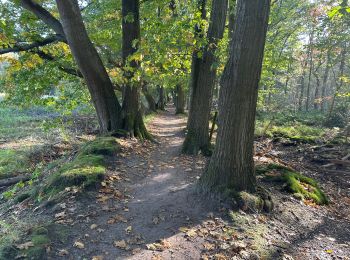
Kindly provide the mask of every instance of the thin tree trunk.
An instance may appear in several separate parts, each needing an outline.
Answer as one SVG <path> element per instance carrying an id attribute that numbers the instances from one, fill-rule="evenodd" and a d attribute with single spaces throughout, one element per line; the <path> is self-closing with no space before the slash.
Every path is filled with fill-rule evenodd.
<path id="1" fill-rule="evenodd" d="M 214 65 L 216 59 L 215 54 L 218 42 L 223 36 L 226 21 L 227 7 L 228 0 L 213 0 L 211 15 L 207 38 L 209 44 L 202 49 L 202 56 L 196 50 L 193 55 L 191 79 L 191 99 L 187 129 L 188 130 L 183 147 L 183 153 L 196 154 L 201 150 L 205 153 L 207 153 L 209 149 L 209 120 L 212 96 L 215 83 L 216 73 L 216 69 Z M 202 37 L 203 31 L 196 29 L 198 37 Z M 201 18 L 205 18 L 204 14 Z"/>
<path id="2" fill-rule="evenodd" d="M 74 58 L 78 65 L 88 87 L 94 106 L 96 110 L 100 127 L 102 132 L 114 131 L 121 127 L 122 123 L 121 112 L 121 108 L 114 91 L 113 85 L 99 56 L 97 52 L 89 38 L 84 25 L 77 0 L 56 0 L 57 5 L 64 32 L 71 50 Z"/>
<path id="3" fill-rule="evenodd" d="M 347 49 L 346 49 L 347 47 L 345 43 L 344 45 L 341 52 L 341 60 L 339 68 L 339 75 L 340 83 L 336 82 L 336 87 L 331 103 L 328 114 L 328 121 L 332 115 L 335 105 L 336 98 L 338 94 L 340 89 L 342 88 L 344 82 L 344 78 L 345 61 Z"/>
<path id="4" fill-rule="evenodd" d="M 166 97 L 165 96 L 164 87 L 160 86 L 158 87 L 158 91 L 159 99 L 157 104 L 157 108 L 161 110 L 165 110 Z"/>
<path id="5" fill-rule="evenodd" d="M 303 109 L 304 92 L 305 88 L 305 80 L 306 72 L 304 67 L 303 69 L 302 75 L 301 77 L 300 88 L 300 92 L 298 108 L 299 111 L 302 111 Z M 306 68 L 306 65 L 305 66 Z"/>
<path id="6" fill-rule="evenodd" d="M 237 12 L 232 43 L 231 53 L 223 74 L 220 94 L 219 127 L 214 151 L 207 168 L 200 180 L 200 186 L 203 191 L 218 191 L 223 192 L 231 190 L 239 191 L 244 190 L 255 191 L 256 180 L 253 157 L 254 127 L 258 92 L 258 88 L 261 72 L 270 5 L 270 0 L 237 0 Z"/>
<path id="7" fill-rule="evenodd" d="M 134 82 L 133 78 L 134 76 L 134 72 L 138 70 L 140 66 L 139 62 L 136 60 L 129 60 L 129 57 L 138 51 L 140 43 L 140 28 L 139 5 L 139 0 L 122 0 L 122 34 L 123 38 L 122 43 L 122 57 L 124 66 L 128 66 L 133 69 L 123 72 L 127 82 L 124 87 L 124 96 L 122 108 L 123 120 L 124 118 L 123 129 L 126 130 L 131 137 L 135 136 L 141 139 L 147 138 L 151 138 L 144 125 L 140 101 L 140 82 Z"/>
<path id="8" fill-rule="evenodd" d="M 185 112 L 185 94 L 182 86 L 181 85 L 177 85 L 176 87 L 176 91 L 175 96 L 176 94 L 175 100 L 176 110 L 176 114 L 184 114 Z"/>
<path id="9" fill-rule="evenodd" d="M 316 71 L 314 74 L 314 75 L 316 79 L 316 84 L 314 100 L 314 110 L 319 110 L 320 108 L 320 95 L 319 91 L 320 85 L 320 80 L 319 76 Z"/>
<path id="10" fill-rule="evenodd" d="M 313 66 L 313 43 L 314 33 L 313 28 L 310 34 L 309 47 L 309 55 L 308 53 L 309 59 L 309 72 L 308 79 L 307 92 L 305 108 L 306 111 L 309 111 L 310 97 L 311 78 L 312 74 Z"/>
<path id="11" fill-rule="evenodd" d="M 328 51 L 327 54 L 327 59 L 325 71 L 323 77 L 322 87 L 321 96 L 321 111 L 324 112 L 325 110 L 325 100 L 327 88 L 327 83 L 330 67 L 330 51 Z"/>

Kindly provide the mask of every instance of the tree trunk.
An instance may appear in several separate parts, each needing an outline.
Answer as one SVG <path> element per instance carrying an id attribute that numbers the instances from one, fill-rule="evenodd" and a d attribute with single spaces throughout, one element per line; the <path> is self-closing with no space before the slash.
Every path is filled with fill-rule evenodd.
<path id="1" fill-rule="evenodd" d="M 300 89 L 300 93 L 298 106 L 298 110 L 301 111 L 303 110 L 303 101 L 304 97 L 305 83 L 305 79 L 306 73 L 305 68 L 303 68 L 303 72 L 301 78 Z"/>
<path id="2" fill-rule="evenodd" d="M 166 100 L 164 99 L 166 99 L 164 91 L 164 87 L 160 86 L 158 88 L 159 99 L 157 104 L 157 108 L 161 110 L 165 110 L 165 106 Z"/>
<path id="3" fill-rule="evenodd" d="M 176 87 L 175 98 L 176 114 L 183 114 L 185 113 L 184 108 L 185 110 L 185 94 L 182 86 L 181 85 L 177 85 Z"/>
<path id="4" fill-rule="evenodd" d="M 341 60 L 339 68 L 339 75 L 340 83 L 336 82 L 336 87 L 331 103 L 328 114 L 327 120 L 329 120 L 332 115 L 335 105 L 336 98 L 338 94 L 344 83 L 344 77 L 345 61 L 347 49 L 345 42 L 341 52 Z"/>
<path id="5" fill-rule="evenodd" d="M 321 96 L 321 111 L 324 112 L 325 110 L 325 100 L 327 87 L 327 83 L 330 67 L 330 51 L 328 51 L 327 55 L 327 59 L 325 71 L 323 77 L 322 87 Z"/>
<path id="6" fill-rule="evenodd" d="M 237 13 L 233 35 L 231 53 L 222 77 L 220 97 L 219 126 L 215 148 L 207 169 L 204 173 L 200 180 L 200 186 L 203 191 L 218 191 L 223 192 L 229 190 L 234 190 L 239 191 L 243 190 L 254 191 L 256 183 L 253 156 L 254 126 L 257 102 L 258 88 L 261 72 L 270 5 L 270 0 L 237 0 Z"/>
<path id="7" fill-rule="evenodd" d="M 314 75 L 316 79 L 316 84 L 314 100 L 314 110 L 319 110 L 320 108 L 320 95 L 319 91 L 320 85 L 320 80 L 319 76 L 317 72 L 314 72 Z"/>
<path id="8" fill-rule="evenodd" d="M 140 90 L 141 84 L 139 81 L 135 82 L 134 76 L 134 72 L 138 70 L 140 66 L 139 62 L 134 59 L 130 60 L 130 56 L 137 52 L 139 48 L 141 38 L 140 37 L 140 28 L 139 5 L 139 0 L 122 0 L 122 51 L 123 65 L 132 68 L 124 71 L 124 76 L 127 82 L 124 87 L 124 96 L 122 108 L 123 122 L 123 129 L 132 137 L 137 137 L 141 139 L 147 139 L 151 138 L 144 125 L 140 101 Z"/>
<path id="9" fill-rule="evenodd" d="M 121 113 L 121 108 L 114 91 L 113 85 L 97 52 L 89 38 L 84 25 L 77 0 L 56 0 L 64 32 L 73 55 L 86 82 L 95 108 L 97 113 L 99 124 L 102 132 L 114 131 L 121 127 L 122 122 Z"/>
<path id="10" fill-rule="evenodd" d="M 308 79 L 307 92 L 305 108 L 306 111 L 309 111 L 310 95 L 311 79 L 313 67 L 313 43 L 314 33 L 313 28 L 311 34 L 310 32 L 309 49 L 309 54 L 308 54 L 310 62 L 309 65 L 309 72 Z"/>
<path id="11" fill-rule="evenodd" d="M 214 88 L 216 75 L 216 68 L 214 67 L 215 59 L 215 52 L 217 48 L 218 41 L 223 37 L 223 33 L 225 28 L 228 0 L 214 0 L 212 6 L 211 17 L 207 37 L 208 41 L 208 45 L 202 48 L 202 55 L 199 55 L 198 49 L 194 52 L 192 61 L 191 84 L 190 86 L 191 92 L 189 116 L 187 126 L 188 131 L 183 146 L 183 153 L 196 154 L 201 150 L 205 153 L 207 153 L 209 149 L 209 119 L 211 107 L 212 93 Z M 202 34 L 202 32 L 197 29 L 197 34 Z"/>
<path id="12" fill-rule="evenodd" d="M 149 91 L 148 88 L 147 83 L 144 82 L 142 86 L 142 91 L 147 101 L 149 108 L 150 111 L 152 112 L 156 112 L 156 103 L 152 95 Z"/>

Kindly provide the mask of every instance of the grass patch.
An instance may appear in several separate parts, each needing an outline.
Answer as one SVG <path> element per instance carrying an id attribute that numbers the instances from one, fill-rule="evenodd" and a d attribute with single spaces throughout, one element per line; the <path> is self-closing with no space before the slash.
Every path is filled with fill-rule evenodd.
<path id="1" fill-rule="evenodd" d="M 328 198 L 320 188 L 317 182 L 313 179 L 305 176 L 299 173 L 294 171 L 293 169 L 276 164 L 270 164 L 266 165 L 258 166 L 256 169 L 257 174 L 263 175 L 265 180 L 280 182 L 284 184 L 285 190 L 291 193 L 296 197 L 302 199 L 306 199 L 311 200 L 317 204 L 321 205 L 330 203 L 329 202 Z"/>
<path id="2" fill-rule="evenodd" d="M 3 149 L 5 150 L 0 150 L 0 179 L 8 178 L 17 175 L 25 173 L 32 169 L 33 167 L 30 162 L 30 152 L 28 151 L 23 151 L 11 149 Z"/>

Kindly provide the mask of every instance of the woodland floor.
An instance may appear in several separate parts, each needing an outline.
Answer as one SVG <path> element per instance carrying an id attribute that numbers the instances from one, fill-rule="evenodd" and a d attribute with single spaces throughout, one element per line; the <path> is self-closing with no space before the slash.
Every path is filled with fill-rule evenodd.
<path id="1" fill-rule="evenodd" d="M 141 143 L 134 140 L 121 140 L 122 152 L 111 158 L 107 177 L 98 192 L 90 191 L 82 196 L 74 190 L 68 190 L 64 201 L 52 207 L 44 207 L 34 211 L 30 208 L 31 216 L 41 220 L 52 220 L 69 229 L 68 240 L 53 242 L 48 249 L 48 259 L 210 259 L 350 259 L 350 175 L 340 169 L 329 172 L 321 168 L 323 155 L 335 154 L 336 158 L 349 154 L 349 146 L 335 147 L 314 147 L 310 145 L 286 146 L 263 140 L 257 142 L 258 152 L 255 159 L 258 163 L 263 161 L 282 162 L 319 181 L 331 201 L 329 206 L 308 205 L 295 199 L 291 195 L 281 191 L 281 187 L 275 184 L 258 182 L 271 192 L 275 205 L 274 212 L 267 214 L 256 212 L 230 211 L 227 207 L 216 200 L 198 195 L 195 191 L 195 184 L 204 168 L 207 159 L 202 156 L 186 156 L 180 154 L 186 120 L 186 116 L 176 116 L 171 106 L 167 111 L 159 113 L 147 126 L 160 144 L 147 142 Z M 28 206 L 21 203 L 2 216 L 7 218 L 14 214 L 19 219 L 24 214 L 28 215 Z"/>

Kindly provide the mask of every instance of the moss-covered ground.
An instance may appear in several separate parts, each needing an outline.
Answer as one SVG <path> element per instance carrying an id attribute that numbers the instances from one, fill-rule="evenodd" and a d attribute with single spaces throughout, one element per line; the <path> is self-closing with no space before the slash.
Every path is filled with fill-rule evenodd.
<path id="1" fill-rule="evenodd" d="M 291 193 L 296 197 L 305 200 L 305 199 L 314 201 L 317 204 L 321 205 L 330 203 L 327 197 L 318 185 L 317 181 L 293 170 L 293 169 L 281 165 L 275 164 L 267 164 L 258 166 L 256 170 L 257 174 L 263 175 L 264 179 L 270 181 L 281 182 L 285 190 Z"/>

